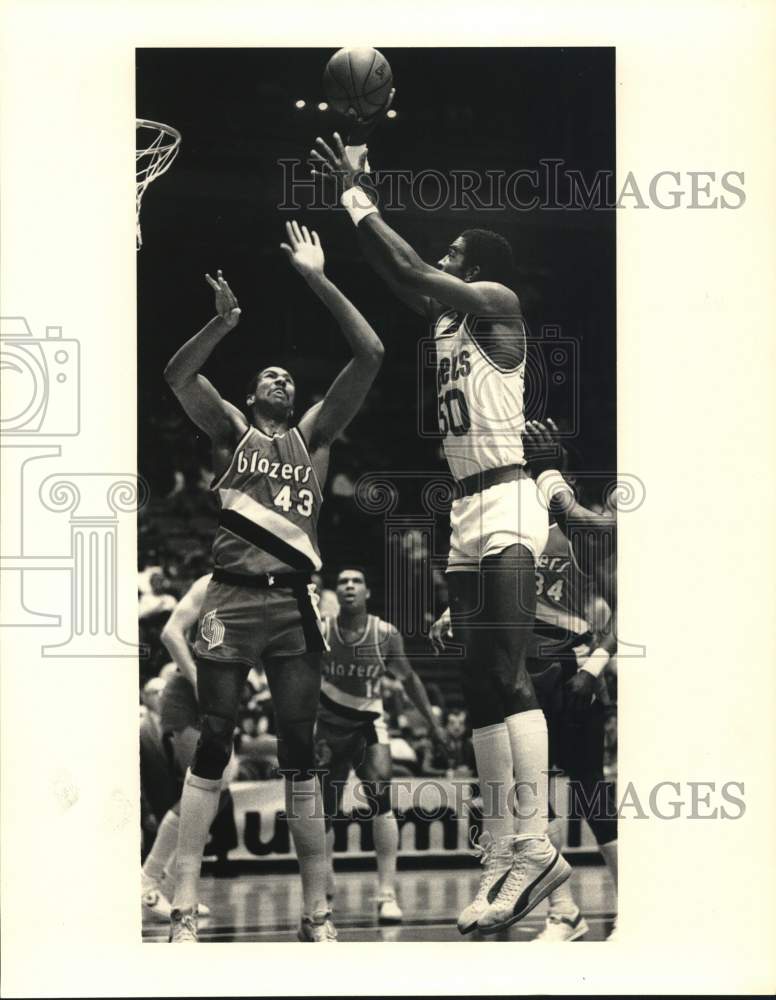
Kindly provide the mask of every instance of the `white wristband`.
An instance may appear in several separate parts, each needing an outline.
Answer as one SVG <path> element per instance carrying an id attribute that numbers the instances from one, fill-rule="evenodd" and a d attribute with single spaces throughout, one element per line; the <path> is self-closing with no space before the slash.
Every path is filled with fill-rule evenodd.
<path id="1" fill-rule="evenodd" d="M 371 214 L 377 213 L 378 211 L 365 192 L 359 186 L 354 186 L 344 191 L 340 199 L 340 203 L 347 211 L 356 227 L 365 217 Z"/>
<path id="2" fill-rule="evenodd" d="M 548 510 L 554 497 L 556 501 L 562 499 L 569 501 L 574 499 L 573 489 L 566 481 L 559 470 L 551 469 L 543 472 L 536 478 L 536 486 Z M 566 496 L 562 498 L 558 495 L 562 493 Z"/>
<path id="3" fill-rule="evenodd" d="M 346 155 L 353 169 L 358 169 L 361 155 L 367 151 L 367 145 L 364 143 L 356 146 L 345 145 L 345 151 Z M 365 159 L 362 169 L 364 173 L 371 174 L 371 168 L 367 159 Z"/>
<path id="4" fill-rule="evenodd" d="M 598 678 L 610 660 L 610 655 L 604 648 L 596 648 L 578 669 L 589 672 L 594 678 Z"/>

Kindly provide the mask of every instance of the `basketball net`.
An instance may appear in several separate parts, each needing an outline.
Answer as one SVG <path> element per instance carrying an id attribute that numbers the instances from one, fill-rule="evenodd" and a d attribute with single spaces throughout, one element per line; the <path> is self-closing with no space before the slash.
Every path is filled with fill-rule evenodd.
<path id="1" fill-rule="evenodd" d="M 141 203 L 143 195 L 151 182 L 167 171 L 179 151 L 181 140 L 181 133 L 173 127 L 161 123 L 140 119 L 136 119 L 136 247 L 138 251 L 142 245 L 142 238 L 140 222 Z"/>

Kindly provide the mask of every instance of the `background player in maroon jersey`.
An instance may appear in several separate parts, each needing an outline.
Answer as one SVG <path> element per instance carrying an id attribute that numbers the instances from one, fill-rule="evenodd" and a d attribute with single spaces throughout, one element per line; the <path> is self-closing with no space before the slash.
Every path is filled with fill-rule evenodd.
<path id="1" fill-rule="evenodd" d="M 195 581 L 176 606 L 161 632 L 161 640 L 167 649 L 177 669 L 166 681 L 160 700 L 160 719 L 163 741 L 177 786 L 191 764 L 199 737 L 199 709 L 196 692 L 196 665 L 192 655 L 190 633 L 198 621 L 210 574 L 205 574 Z M 179 826 L 180 800 L 166 812 L 162 819 L 152 847 L 142 867 L 141 880 L 141 901 L 145 912 L 162 919 L 169 919 L 171 912 L 170 902 L 175 884 L 175 856 Z M 237 774 L 237 760 L 232 757 L 224 774 L 219 814 L 225 809 L 230 801 L 228 787 L 232 775 Z M 209 908 L 200 902 L 198 908 L 198 916 L 208 916 Z"/>
<path id="2" fill-rule="evenodd" d="M 399 923 L 403 915 L 396 898 L 395 879 L 399 834 L 397 820 L 392 808 L 390 783 L 392 774 L 390 742 L 383 718 L 381 681 L 386 671 L 399 679 L 407 693 L 427 722 L 432 739 L 440 748 L 446 745 L 445 731 L 436 721 L 423 684 L 405 655 L 402 637 L 394 626 L 368 613 L 367 604 L 370 595 L 364 571 L 356 568 L 345 568 L 338 573 L 336 591 L 340 607 L 338 617 L 325 620 L 325 632 L 330 649 L 324 660 L 321 701 L 316 728 L 316 750 L 327 818 L 327 854 L 330 868 L 328 895 L 333 895 L 332 855 L 334 842 L 333 818 L 339 811 L 346 782 L 353 767 L 362 784 L 361 789 L 371 814 L 378 873 L 377 909 L 379 923 Z"/>
<path id="3" fill-rule="evenodd" d="M 541 595 L 536 604 L 546 610 L 537 615 L 537 641 L 528 666 L 534 673 L 555 671 L 553 684 L 534 680 L 548 721 L 552 764 L 565 772 L 571 780 L 579 810 L 590 826 L 616 888 L 618 879 L 617 824 L 613 786 L 604 780 L 603 763 L 606 689 L 601 674 L 616 651 L 616 522 L 582 506 L 563 473 L 568 460 L 555 424 L 550 418 L 546 422 L 528 421 L 523 437 L 530 468 L 539 483 L 555 522 L 548 541 L 546 564 L 537 568 L 537 588 L 541 574 Z M 550 909 L 545 927 L 536 940 L 550 943 L 577 940 L 589 930 L 567 881 L 549 896 Z M 553 819 L 548 833 L 555 844 L 560 842 L 560 823 Z M 595 623 L 593 607 L 597 597 L 604 608 L 603 620 Z M 616 939 L 616 926 L 607 940 Z"/>
<path id="4" fill-rule="evenodd" d="M 281 245 L 290 262 L 335 318 L 354 355 L 322 398 L 291 428 L 296 389 L 290 373 L 277 366 L 262 369 L 252 381 L 247 397 L 248 417 L 222 397 L 200 371 L 216 346 L 239 323 L 241 309 L 222 273 L 207 279 L 214 291 L 217 316 L 179 350 L 165 368 L 165 377 L 191 420 L 210 437 L 222 513 L 213 548 L 215 567 L 205 598 L 196 645 L 198 694 L 202 718 L 201 733 L 182 794 L 175 899 L 171 919 L 171 941 L 195 941 L 199 874 L 207 832 L 217 804 L 222 774 L 230 755 L 240 693 L 247 675 L 260 656 L 265 668 L 277 719 L 280 763 L 286 774 L 287 815 L 300 867 L 304 897 L 299 939 L 323 943 L 337 939 L 326 905 L 325 833 L 318 781 L 314 777 L 313 731 L 320 687 L 320 655 L 324 646 L 310 592 L 310 574 L 320 568 L 316 526 L 331 444 L 358 411 L 381 365 L 384 345 L 360 313 L 324 274 L 324 255 L 318 236 L 293 222 L 286 225 L 288 243 Z"/>

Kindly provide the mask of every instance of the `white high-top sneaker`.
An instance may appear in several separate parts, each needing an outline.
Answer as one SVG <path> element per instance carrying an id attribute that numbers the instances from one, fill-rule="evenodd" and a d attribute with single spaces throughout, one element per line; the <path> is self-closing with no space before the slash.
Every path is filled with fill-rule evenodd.
<path id="1" fill-rule="evenodd" d="M 527 914 L 570 876 L 571 868 L 546 835 L 529 835 L 524 834 L 502 839 L 511 842 L 512 863 L 507 875 L 503 880 L 494 899 L 477 921 L 477 928 L 484 934 L 492 934 L 508 928 Z"/>
<path id="2" fill-rule="evenodd" d="M 141 872 L 141 901 L 144 913 L 149 914 L 156 919 L 169 920 L 172 908 L 171 901 L 174 897 L 174 881 L 165 874 L 161 882 L 147 876 Z M 206 904 L 199 902 L 197 909 L 197 916 L 202 918 L 210 916 L 211 910 Z"/>
<path id="3" fill-rule="evenodd" d="M 477 929 L 479 917 L 485 913 L 496 894 L 503 878 L 509 872 L 513 858 L 510 837 L 504 837 L 497 843 L 488 831 L 482 833 L 473 853 L 478 857 L 483 868 L 477 893 L 474 899 L 459 915 L 457 923 L 460 934 L 467 934 Z"/>
<path id="4" fill-rule="evenodd" d="M 394 924 L 401 923 L 403 919 L 403 913 L 398 903 L 395 892 L 392 889 L 379 893 L 376 898 L 378 913 L 378 923 L 383 924 Z"/>
<path id="5" fill-rule="evenodd" d="M 169 920 L 172 908 L 169 901 L 163 892 L 158 881 L 141 873 L 141 901 L 144 913 L 149 915 L 158 920 Z"/>

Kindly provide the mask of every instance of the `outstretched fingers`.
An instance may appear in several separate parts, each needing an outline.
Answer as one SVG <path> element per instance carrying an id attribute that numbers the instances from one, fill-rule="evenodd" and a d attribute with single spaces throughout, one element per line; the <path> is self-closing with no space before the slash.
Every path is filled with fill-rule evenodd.
<path id="1" fill-rule="evenodd" d="M 326 160 L 333 165 L 336 161 L 337 158 L 332 150 L 320 136 L 315 139 L 317 145 L 324 155 Z"/>

